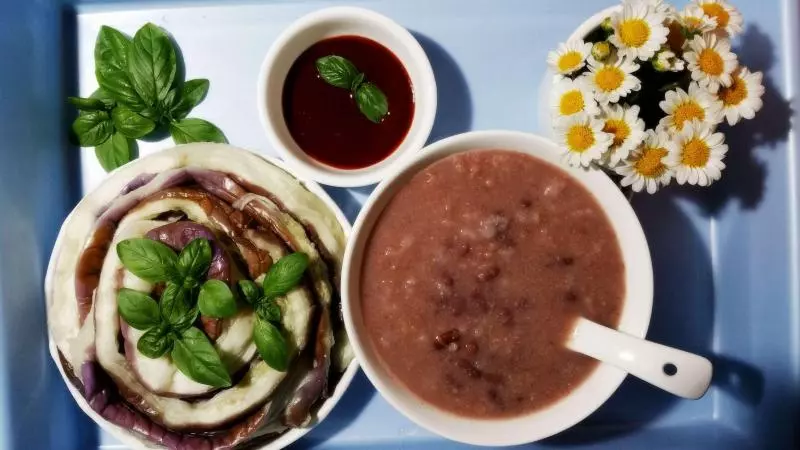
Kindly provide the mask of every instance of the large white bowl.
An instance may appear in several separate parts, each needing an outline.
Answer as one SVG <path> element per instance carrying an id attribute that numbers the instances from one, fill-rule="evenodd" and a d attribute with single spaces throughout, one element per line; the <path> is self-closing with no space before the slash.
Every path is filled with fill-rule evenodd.
<path id="1" fill-rule="evenodd" d="M 134 161 L 110 173 L 101 185 L 116 184 L 120 187 L 126 184 L 131 179 L 136 167 L 151 159 L 155 159 L 170 152 L 174 152 L 178 149 L 192 147 L 198 152 L 206 148 L 222 148 L 230 157 L 239 158 L 259 157 L 290 174 L 303 183 L 307 189 L 321 199 L 336 217 L 347 237 L 351 231 L 350 223 L 330 196 L 316 183 L 303 180 L 280 160 L 262 155 L 256 155 L 245 150 L 226 145 L 199 143 L 195 143 L 164 150 Z M 160 448 L 145 438 L 127 429 L 110 422 L 92 409 L 78 389 L 69 378 L 63 366 L 56 343 L 48 331 L 49 351 L 69 391 L 80 408 L 105 431 L 124 444 L 133 448 L 151 449 Z M 312 426 L 291 429 L 269 443 L 254 448 L 261 450 L 281 450 L 306 434 L 317 424 L 326 418 L 336 404 L 341 398 L 358 370 L 358 361 L 354 359 L 343 373 L 331 396 L 321 404 L 315 414 L 316 420 Z M 49 263 L 45 291 L 50 292 L 55 262 L 58 252 L 54 250 Z M 62 226 L 54 246 L 55 249 L 59 248 L 63 239 L 64 226 Z M 66 218 L 64 224 L 69 223 L 70 217 Z"/>
<path id="2" fill-rule="evenodd" d="M 626 376 L 626 372 L 606 364 L 600 364 L 587 380 L 565 397 L 544 409 L 514 418 L 494 419 L 478 419 L 459 416 L 437 408 L 419 399 L 394 378 L 380 362 L 366 332 L 361 312 L 360 279 L 363 254 L 375 222 L 390 199 L 415 174 L 435 161 L 456 153 L 477 149 L 503 149 L 521 152 L 556 165 L 591 192 L 607 215 L 619 242 L 625 267 L 626 295 L 618 329 L 639 338 L 644 338 L 649 324 L 652 307 L 653 279 L 650 255 L 643 231 L 630 205 L 615 184 L 600 171 L 589 171 L 568 167 L 561 163 L 558 148 L 550 141 L 535 135 L 508 131 L 481 131 L 459 135 L 434 143 L 380 184 L 368 200 L 356 222 L 345 252 L 342 281 L 343 311 L 346 328 L 355 352 L 367 376 L 387 401 L 417 424 L 450 439 L 477 445 L 512 445 L 530 442 L 545 438 L 573 426 L 601 406 L 614 392 Z"/>
<path id="3" fill-rule="evenodd" d="M 434 123 L 437 105 L 437 90 L 432 68 L 423 49 L 409 31 L 387 17 L 367 9 L 352 7 L 330 7 L 313 12 L 299 19 L 287 28 L 275 41 L 264 59 L 258 80 L 256 101 L 262 124 L 272 145 L 295 170 L 306 178 L 328 185 L 345 187 L 362 186 L 377 183 L 393 171 L 394 166 L 411 156 L 425 145 Z M 293 63 L 310 46 L 323 39 L 344 35 L 355 35 L 368 38 L 381 44 L 395 54 L 407 71 L 411 82 L 415 106 L 411 126 L 405 138 L 389 157 L 373 165 L 360 169 L 339 169 L 315 160 L 301 150 L 290 134 L 283 115 L 282 98 L 285 79 Z"/>

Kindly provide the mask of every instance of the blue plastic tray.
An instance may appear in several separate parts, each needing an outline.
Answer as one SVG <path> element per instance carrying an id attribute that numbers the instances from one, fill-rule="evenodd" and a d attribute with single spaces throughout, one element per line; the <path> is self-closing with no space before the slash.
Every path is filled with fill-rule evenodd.
<path id="1" fill-rule="evenodd" d="M 715 375 L 712 389 L 699 401 L 681 401 L 630 378 L 599 412 L 570 431 L 529 448 L 623 449 L 790 449 L 800 447 L 798 401 L 800 390 L 800 297 L 798 246 L 798 147 L 790 119 L 799 108 L 786 99 L 796 98 L 800 82 L 797 74 L 800 12 L 796 0 L 737 1 L 746 19 L 745 34 L 735 44 L 742 63 L 765 72 L 765 108 L 758 117 L 729 133 L 728 168 L 722 181 L 709 190 L 671 189 L 652 197 L 640 196 L 633 200 L 652 248 L 657 288 L 650 339 L 706 355 L 715 361 Z M 42 281 L 44 270 L 59 225 L 82 193 L 101 178 L 92 155 L 69 146 L 65 139 L 70 112 L 62 100 L 69 92 L 89 93 L 93 87 L 91 50 L 98 25 L 105 22 L 130 33 L 147 20 L 156 22 L 176 34 L 191 73 L 212 79 L 212 92 L 197 114 L 220 125 L 235 144 L 272 154 L 257 119 L 254 103 L 256 70 L 272 39 L 292 20 L 309 11 L 334 3 L 313 1 L 163 3 L 92 1 L 65 4 L 54 0 L 3 0 L 0 4 L 0 346 L 0 448 L 61 449 L 124 448 L 96 428 L 74 405 L 47 353 Z M 467 130 L 497 128 L 538 131 L 538 96 L 547 51 L 565 38 L 584 18 L 611 4 L 611 0 L 573 1 L 524 1 L 405 0 L 353 2 L 389 15 L 414 32 L 431 58 L 439 86 L 439 110 L 431 141 Z M 329 449 L 456 449 L 464 446 L 442 440 L 407 421 L 378 396 L 361 373 L 331 416 L 294 447 Z M 353 219 L 369 189 L 329 190 Z M 144 152 L 171 145 L 163 141 L 144 148 Z"/>

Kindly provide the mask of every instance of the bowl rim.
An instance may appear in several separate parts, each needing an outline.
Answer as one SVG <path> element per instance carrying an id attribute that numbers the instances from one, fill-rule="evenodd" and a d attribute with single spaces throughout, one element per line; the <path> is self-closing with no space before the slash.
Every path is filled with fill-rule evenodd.
<path id="1" fill-rule="evenodd" d="M 410 31 L 388 17 L 369 9 L 349 6 L 335 6 L 317 10 L 301 17 L 289 25 L 273 42 L 263 60 L 258 75 L 256 100 L 260 122 L 272 146 L 293 169 L 304 177 L 327 185 L 341 187 L 355 187 L 375 184 L 394 171 L 394 167 L 406 160 L 424 146 L 432 130 L 437 110 L 437 88 L 433 70 L 425 51 Z M 267 98 L 269 87 L 272 83 L 278 83 L 282 90 L 285 79 L 277 79 L 274 67 L 278 58 L 286 57 L 283 53 L 284 48 L 318 26 L 328 23 L 342 23 L 368 22 L 392 35 L 410 54 L 410 59 L 393 52 L 408 73 L 411 82 L 415 108 L 414 113 L 408 132 L 395 150 L 387 158 L 372 165 L 359 169 L 339 169 L 320 162 L 312 163 L 307 155 L 298 156 L 303 151 L 293 142 L 287 143 L 278 132 L 269 108 Z M 363 36 L 377 42 L 391 51 L 393 47 L 383 40 L 370 36 Z M 419 80 L 414 80 L 409 67 L 416 67 L 419 72 Z M 284 117 L 282 107 L 278 113 L 281 121 Z"/>
<path id="2" fill-rule="evenodd" d="M 100 428 L 124 444 L 136 448 L 152 448 L 153 443 L 129 429 L 122 427 L 111 422 L 92 409 L 77 387 L 73 384 L 62 363 L 57 345 L 53 338 L 48 324 L 47 329 L 48 351 L 75 403 Z M 360 366 L 357 358 L 353 358 L 343 372 L 331 396 L 325 399 L 316 411 L 316 420 L 309 426 L 290 429 L 272 441 L 254 448 L 260 450 L 278 450 L 286 447 L 301 438 L 322 422 L 331 412 L 341 399 L 353 380 Z M 322 200 L 335 216 L 343 231 L 346 240 L 352 234 L 352 226 L 340 208 L 325 190 L 319 184 L 298 175 L 295 170 L 280 159 L 257 152 L 225 144 L 209 144 L 214 146 L 223 145 L 234 151 L 248 153 L 260 158 L 286 172 L 297 180 L 308 190 Z M 48 263 L 45 279 L 45 292 L 49 292 L 57 253 L 56 251 L 62 243 L 64 226 L 72 217 L 74 209 L 82 202 L 86 195 L 85 193 L 67 217 L 63 221 L 55 242 Z M 206 143 L 189 143 L 168 148 L 146 155 L 122 167 L 128 167 L 142 161 L 185 146 L 198 145 L 210 145 Z M 121 168 L 118 168 L 106 175 L 101 185 L 111 178 Z"/>
<path id="3" fill-rule="evenodd" d="M 420 426 L 449 439 L 474 445 L 514 445 L 532 442 L 545 438 L 571 427 L 592 413 L 610 398 L 628 374 L 610 365 L 602 363 L 577 387 L 566 396 L 545 408 L 518 417 L 495 419 L 481 419 L 459 416 L 437 408 L 418 398 L 382 367 L 361 324 L 358 290 L 363 252 L 375 221 L 387 203 L 409 178 L 437 160 L 453 154 L 476 149 L 502 149 L 518 151 L 552 163 L 588 188 L 588 184 L 603 187 L 602 195 L 589 189 L 611 222 L 621 248 L 625 265 L 626 295 L 618 329 L 642 339 L 649 326 L 652 309 L 653 283 L 652 263 L 643 230 L 631 206 L 613 181 L 603 172 L 572 168 L 554 162 L 560 158 L 556 144 L 538 135 L 513 131 L 492 130 L 463 133 L 431 144 L 380 184 L 366 201 L 355 223 L 345 251 L 342 275 L 342 304 L 345 326 L 355 354 L 368 378 L 385 399 L 400 412 Z M 541 146 L 544 152 L 549 152 L 549 160 L 528 151 L 531 146 Z M 616 205 L 623 217 L 611 217 L 608 210 L 609 204 Z M 552 411 L 560 412 L 566 408 L 569 413 L 548 419 Z M 573 406 L 578 393 L 585 398 Z M 620 234 L 622 224 L 626 226 L 624 235 Z M 636 265 L 630 264 L 635 255 Z"/>

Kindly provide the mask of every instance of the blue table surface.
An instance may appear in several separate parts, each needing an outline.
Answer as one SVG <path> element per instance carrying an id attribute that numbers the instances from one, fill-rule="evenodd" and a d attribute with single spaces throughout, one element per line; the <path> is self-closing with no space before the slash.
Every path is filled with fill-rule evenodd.
<path id="1" fill-rule="evenodd" d="M 715 374 L 711 391 L 699 401 L 682 401 L 629 378 L 617 394 L 595 414 L 569 432 L 524 448 L 791 449 L 800 447 L 800 297 L 798 247 L 797 146 L 791 121 L 799 107 L 796 102 L 800 8 L 795 0 L 736 1 L 746 20 L 745 32 L 733 43 L 741 62 L 765 74 L 764 108 L 757 118 L 727 132 L 729 150 L 723 179 L 710 189 L 670 188 L 654 196 L 636 195 L 634 205 L 651 245 L 657 289 L 649 339 L 709 356 L 714 362 Z M 307 11 L 340 2 L 313 1 L 156 3 L 103 1 L 64 3 L 54 0 L 5 0 L 0 3 L 0 325 L 0 449 L 64 449 L 114 448 L 118 446 L 77 409 L 47 353 L 45 312 L 42 288 L 45 267 L 60 223 L 80 197 L 82 182 L 79 151 L 65 141 L 71 112 L 61 99 L 76 91 L 74 17 L 96 11 L 219 5 L 273 8 L 275 32 Z M 566 1 L 522 1 L 407 0 L 350 2 L 386 13 L 413 31 L 431 59 L 439 89 L 439 109 L 430 141 L 469 130 L 499 128 L 539 132 L 538 104 L 546 54 L 585 18 L 611 4 L 608 0 Z M 451 449 L 466 447 L 443 440 L 414 425 L 391 408 L 360 373 L 332 415 L 293 447 L 340 449 L 364 448 Z M 352 221 L 370 188 L 328 190 Z M 236 128 L 223 119 L 217 125 Z"/>

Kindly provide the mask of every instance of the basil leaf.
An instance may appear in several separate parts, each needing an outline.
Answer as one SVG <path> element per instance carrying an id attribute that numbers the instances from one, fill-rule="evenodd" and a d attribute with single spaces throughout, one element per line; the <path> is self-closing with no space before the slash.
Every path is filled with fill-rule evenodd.
<path id="1" fill-rule="evenodd" d="M 117 294 L 118 312 L 128 325 L 139 330 L 144 330 L 156 326 L 161 322 L 161 318 L 158 303 L 145 293 L 126 288 L 121 288 Z"/>
<path id="2" fill-rule="evenodd" d="M 161 115 L 157 108 L 150 106 L 144 108 L 138 112 L 141 116 L 154 121 L 158 121 Z"/>
<path id="3" fill-rule="evenodd" d="M 264 320 L 275 323 L 281 322 L 282 311 L 276 302 L 272 300 L 267 300 L 257 304 L 256 309 L 258 316 Z"/>
<path id="4" fill-rule="evenodd" d="M 296 252 L 282 258 L 270 268 L 263 281 L 263 287 L 264 297 L 268 298 L 272 298 L 283 295 L 295 287 L 300 281 L 309 263 L 308 257 L 305 253 Z"/>
<path id="5" fill-rule="evenodd" d="M 285 340 L 279 329 L 272 324 L 262 319 L 257 319 L 253 331 L 253 338 L 260 355 L 267 365 L 276 370 L 283 372 L 287 370 L 288 366 L 288 348 Z"/>
<path id="6" fill-rule="evenodd" d="M 147 105 L 154 105 L 165 98 L 172 85 L 177 69 L 176 54 L 169 37 L 159 27 L 149 22 L 137 31 L 128 50 L 128 56 L 127 67 L 134 89 Z"/>
<path id="7" fill-rule="evenodd" d="M 131 41 L 128 37 L 111 27 L 103 26 L 98 34 L 95 46 L 95 74 L 100 87 L 118 101 L 136 109 L 144 108 L 144 103 L 135 90 L 127 73 L 128 61 L 128 53 L 131 46 Z"/>
<path id="8" fill-rule="evenodd" d="M 185 82 L 175 103 L 172 104 L 172 114 L 174 119 L 184 119 L 193 108 L 203 101 L 209 89 L 209 81 L 206 79 L 193 79 Z"/>
<path id="9" fill-rule="evenodd" d="M 105 171 L 109 172 L 123 165 L 131 160 L 133 152 L 132 150 L 133 144 L 129 139 L 117 131 L 111 137 L 101 144 L 95 147 L 95 153 L 98 160 Z"/>
<path id="10" fill-rule="evenodd" d="M 168 282 L 161 297 L 160 309 L 162 318 L 174 329 L 180 331 L 184 330 L 192 326 L 197 319 L 198 315 L 198 309 L 190 306 L 190 292 L 182 286 L 174 283 Z"/>
<path id="11" fill-rule="evenodd" d="M 99 145 L 106 141 L 111 136 L 113 129 L 113 125 L 107 112 L 103 111 L 88 111 L 79 115 L 72 124 L 72 129 L 76 136 L 81 146 L 86 147 Z"/>
<path id="12" fill-rule="evenodd" d="M 112 111 L 112 117 L 114 125 L 117 131 L 130 138 L 135 139 L 143 137 L 151 132 L 155 127 L 155 123 L 151 120 L 140 115 L 126 107 L 122 106 L 117 106 Z"/>
<path id="13" fill-rule="evenodd" d="M 177 88 L 171 88 L 167 93 L 163 100 L 160 101 L 160 107 L 162 111 L 171 112 L 172 107 L 178 94 Z"/>
<path id="14" fill-rule="evenodd" d="M 227 141 L 224 135 L 216 126 L 209 122 L 202 119 L 194 118 L 187 118 L 185 119 L 177 120 L 170 122 L 170 132 L 176 144 L 183 144 L 193 142 L 213 142 L 226 143 Z"/>
<path id="15" fill-rule="evenodd" d="M 353 81 L 359 73 L 355 66 L 349 60 L 337 55 L 329 55 L 316 60 L 315 65 L 318 72 L 323 80 L 332 85 L 341 88 L 350 89 Z"/>
<path id="16" fill-rule="evenodd" d="M 159 325 L 151 328 L 141 336 L 137 343 L 137 350 L 146 357 L 151 358 L 158 358 L 172 350 L 175 341 L 169 332 L 169 328 L 163 325 Z"/>
<path id="17" fill-rule="evenodd" d="M 353 93 L 355 93 L 357 89 L 364 81 L 365 77 L 364 73 L 359 73 L 352 81 L 349 87 L 350 91 Z"/>
<path id="18" fill-rule="evenodd" d="M 198 306 L 201 313 L 206 316 L 220 318 L 230 317 L 236 314 L 237 308 L 235 299 L 227 283 L 220 280 L 208 280 L 202 285 L 199 295 Z"/>
<path id="19" fill-rule="evenodd" d="M 90 96 L 90 98 L 98 100 L 102 102 L 105 106 L 105 110 L 110 110 L 116 105 L 116 101 L 113 96 L 112 96 L 107 92 L 101 88 L 97 88 Z"/>
<path id="20" fill-rule="evenodd" d="M 189 243 L 179 254 L 177 262 L 177 268 L 183 277 L 191 277 L 196 280 L 206 275 L 210 265 L 212 257 L 212 250 L 209 241 L 204 238 L 196 238 Z"/>
<path id="21" fill-rule="evenodd" d="M 217 352 L 203 332 L 193 327 L 184 331 L 179 339 L 175 341 L 171 354 L 172 359 L 177 368 L 189 378 L 200 383 L 216 387 L 227 387 L 231 385 L 231 379 Z"/>
<path id="22" fill-rule="evenodd" d="M 104 102 L 98 99 L 92 98 L 68 97 L 67 101 L 81 111 L 99 111 L 104 110 L 106 106 Z"/>
<path id="23" fill-rule="evenodd" d="M 385 95 L 377 86 L 367 81 L 359 86 L 355 93 L 355 99 L 360 111 L 371 121 L 375 123 L 380 123 L 382 119 L 388 112 L 388 101 Z"/>
<path id="24" fill-rule="evenodd" d="M 162 243 L 145 238 L 133 238 L 121 241 L 117 245 L 117 253 L 124 267 L 138 277 L 151 283 L 175 280 L 180 278 L 176 268 L 177 256 L 169 247 Z"/>
<path id="25" fill-rule="evenodd" d="M 258 285 L 254 282 L 249 280 L 240 280 L 238 284 L 239 289 L 242 295 L 246 302 L 252 305 L 256 303 L 261 297 L 261 290 Z"/>

